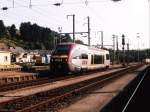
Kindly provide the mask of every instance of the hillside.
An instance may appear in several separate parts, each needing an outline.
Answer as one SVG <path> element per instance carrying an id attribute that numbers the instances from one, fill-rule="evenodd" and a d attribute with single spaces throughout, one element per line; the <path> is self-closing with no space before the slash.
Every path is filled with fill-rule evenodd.
<path id="1" fill-rule="evenodd" d="M 0 38 L 0 49 L 4 50 L 2 49 L 6 50 L 10 48 L 8 47 L 15 47 L 19 46 L 20 47 L 25 48 L 25 44 L 23 44 L 23 41 L 15 39 L 11 40 L 13 39 L 4 38 Z"/>

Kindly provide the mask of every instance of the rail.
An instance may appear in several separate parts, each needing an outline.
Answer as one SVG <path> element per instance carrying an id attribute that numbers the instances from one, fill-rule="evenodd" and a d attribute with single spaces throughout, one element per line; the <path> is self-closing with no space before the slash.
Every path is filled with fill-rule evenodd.
<path id="1" fill-rule="evenodd" d="M 126 73 L 127 73 L 130 71 L 132 71 L 137 68 L 137 66 L 133 66 L 135 67 L 127 68 L 123 69 L 118 72 L 114 72 L 109 74 L 102 77 L 95 78 L 84 81 L 77 84 L 73 84 L 68 86 L 63 87 L 54 89 L 55 90 L 51 90 L 44 92 L 43 92 L 28 96 L 19 98 L 14 100 L 9 101 L 1 103 L 0 106 L 0 111 L 7 112 L 29 112 L 42 111 L 48 108 L 55 108 L 56 104 L 60 104 L 58 103 L 65 101 L 63 100 L 68 100 L 72 98 L 73 97 L 77 96 L 89 90 L 89 88 L 93 88 L 98 86 L 95 85 L 100 85 L 101 87 L 115 79 L 118 78 Z"/>

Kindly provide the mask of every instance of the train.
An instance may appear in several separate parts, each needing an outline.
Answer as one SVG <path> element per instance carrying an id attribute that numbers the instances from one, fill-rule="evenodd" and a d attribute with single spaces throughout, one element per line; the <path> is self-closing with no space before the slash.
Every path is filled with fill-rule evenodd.
<path id="1" fill-rule="evenodd" d="M 62 44 L 58 44 L 55 49 L 52 53 L 51 56 L 50 67 L 51 71 L 55 73 L 56 72 L 64 73 L 68 72 L 73 73 L 86 71 L 99 69 L 102 68 L 109 68 L 110 64 L 110 58 L 109 51 L 107 50 L 102 49 L 90 46 L 73 43 L 60 43 Z"/>

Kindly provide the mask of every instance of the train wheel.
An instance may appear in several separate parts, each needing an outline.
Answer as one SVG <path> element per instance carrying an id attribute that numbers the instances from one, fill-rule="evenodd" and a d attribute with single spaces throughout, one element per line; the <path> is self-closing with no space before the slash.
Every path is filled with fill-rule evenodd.
<path id="1" fill-rule="evenodd" d="M 110 67 L 108 66 L 104 67 L 107 69 Z"/>

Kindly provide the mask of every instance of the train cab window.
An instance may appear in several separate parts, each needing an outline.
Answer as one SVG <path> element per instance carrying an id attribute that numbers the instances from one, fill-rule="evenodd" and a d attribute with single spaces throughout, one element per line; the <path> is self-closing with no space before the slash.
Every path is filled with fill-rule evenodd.
<path id="1" fill-rule="evenodd" d="M 109 60 L 110 58 L 109 54 L 106 54 L 106 60 Z"/>
<path id="2" fill-rule="evenodd" d="M 55 50 L 54 53 L 55 54 L 64 54 L 62 55 L 66 54 L 69 54 L 70 46 L 68 45 L 58 45 Z"/>
<path id="3" fill-rule="evenodd" d="M 88 59 L 88 55 L 86 54 L 81 54 L 81 59 Z"/>
<path id="4" fill-rule="evenodd" d="M 78 49 L 77 50 L 76 49 L 72 55 L 74 60 L 75 59 L 88 59 L 88 55 L 85 53 L 86 52 Z"/>
<path id="5" fill-rule="evenodd" d="M 74 56 L 73 59 L 81 59 L 81 56 Z"/>

